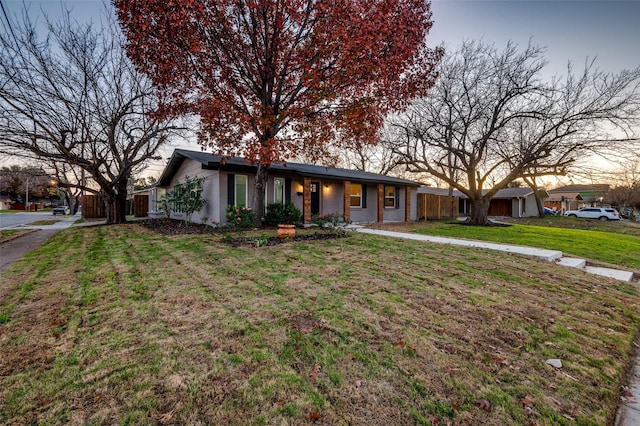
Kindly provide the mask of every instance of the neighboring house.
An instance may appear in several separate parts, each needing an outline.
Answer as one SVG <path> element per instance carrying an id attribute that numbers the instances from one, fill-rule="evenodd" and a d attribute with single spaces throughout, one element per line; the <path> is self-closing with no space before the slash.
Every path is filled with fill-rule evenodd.
<path id="1" fill-rule="evenodd" d="M 569 185 L 550 190 L 548 191 L 549 197 L 545 202 L 545 207 L 554 208 L 562 213 L 568 210 L 575 210 L 587 206 L 597 206 L 606 198 L 610 190 L 609 184 L 595 184 L 593 185 Z"/>
<path id="2" fill-rule="evenodd" d="M 10 210 L 13 203 L 13 201 L 9 195 L 0 195 L 0 210 Z"/>
<path id="3" fill-rule="evenodd" d="M 488 216 L 507 216 L 517 218 L 538 216 L 538 211 L 533 190 L 527 186 L 522 188 L 506 188 L 499 190 L 490 202 Z M 463 216 L 470 214 L 471 203 L 467 196 L 460 191 L 454 190 L 451 195 L 457 200 L 458 209 L 457 214 Z M 450 190 L 439 188 L 422 187 L 418 189 L 418 194 L 427 194 L 443 197 L 448 196 Z M 547 192 L 541 188 L 539 190 L 543 203 L 548 196 Z M 418 195 L 418 205 L 423 201 Z"/>
<path id="4" fill-rule="evenodd" d="M 267 184 L 265 205 L 270 203 L 292 201 L 303 214 L 304 223 L 309 222 L 314 215 L 343 214 L 347 220 L 357 223 L 408 221 L 416 218 L 416 195 L 419 184 L 412 181 L 366 172 L 297 163 L 271 165 Z M 156 185 L 149 189 L 149 214 L 157 213 L 163 192 L 173 190 L 176 184 L 185 181 L 185 177 L 206 177 L 203 186 L 203 197 L 207 202 L 204 208 L 193 215 L 192 221 L 198 222 L 204 217 L 222 224 L 225 220 L 228 205 L 251 207 L 253 197 L 256 167 L 246 163 L 240 158 L 229 158 L 222 162 L 222 157 L 202 152 L 176 149 L 169 161 Z M 174 218 L 185 218 L 185 213 L 171 213 Z"/>

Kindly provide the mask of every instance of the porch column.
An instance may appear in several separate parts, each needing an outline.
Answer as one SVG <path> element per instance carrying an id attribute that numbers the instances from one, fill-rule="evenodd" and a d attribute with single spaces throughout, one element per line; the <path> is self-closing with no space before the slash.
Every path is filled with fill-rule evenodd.
<path id="1" fill-rule="evenodd" d="M 377 191 L 377 222 L 381 224 L 384 220 L 384 184 L 378 184 Z"/>
<path id="2" fill-rule="evenodd" d="M 311 210 L 311 179 L 308 177 L 304 177 L 303 180 L 303 222 L 308 223 L 312 220 Z"/>
<path id="3" fill-rule="evenodd" d="M 407 222 L 411 220 L 411 189 L 409 186 L 405 187 L 405 222 Z M 440 212 L 440 207 L 438 210 L 438 215 Z M 438 199 L 440 203 L 440 196 Z"/>
<path id="4" fill-rule="evenodd" d="M 350 222 L 350 181 L 344 181 L 343 184 L 343 211 L 344 217 L 346 222 Z"/>

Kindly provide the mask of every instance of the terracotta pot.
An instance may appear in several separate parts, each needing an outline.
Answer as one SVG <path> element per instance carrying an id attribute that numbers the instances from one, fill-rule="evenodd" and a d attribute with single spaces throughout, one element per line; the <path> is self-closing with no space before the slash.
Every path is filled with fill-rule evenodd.
<path id="1" fill-rule="evenodd" d="M 295 237 L 296 234 L 295 225 L 285 224 L 279 224 L 278 226 L 277 233 L 278 237 L 283 238 L 291 238 Z"/>

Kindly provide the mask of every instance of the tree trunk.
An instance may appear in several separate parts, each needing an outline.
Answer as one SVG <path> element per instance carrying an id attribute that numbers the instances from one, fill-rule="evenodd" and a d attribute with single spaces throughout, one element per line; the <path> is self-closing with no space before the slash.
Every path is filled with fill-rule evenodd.
<path id="1" fill-rule="evenodd" d="M 255 187 L 253 199 L 253 207 L 255 214 L 254 224 L 256 228 L 262 227 L 262 220 L 265 210 L 265 189 L 267 185 L 269 166 L 261 164 L 258 165 L 255 181 Z"/>
<path id="2" fill-rule="evenodd" d="M 486 226 L 491 224 L 488 218 L 488 212 L 490 201 L 482 197 L 480 198 L 470 198 L 471 210 L 469 218 L 467 219 L 467 223 L 471 225 Z"/>
<path id="3" fill-rule="evenodd" d="M 126 223 L 126 208 L 127 186 L 127 179 L 122 179 L 116 183 L 117 191 L 104 191 L 103 194 L 105 204 L 106 216 L 106 224 L 115 224 Z"/>

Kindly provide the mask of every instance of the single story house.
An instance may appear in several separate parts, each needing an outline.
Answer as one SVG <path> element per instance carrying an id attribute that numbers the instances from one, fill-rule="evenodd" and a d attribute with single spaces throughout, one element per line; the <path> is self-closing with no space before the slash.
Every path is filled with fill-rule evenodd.
<path id="1" fill-rule="evenodd" d="M 10 210 L 14 202 L 9 195 L 4 195 L 0 194 L 0 210 Z"/>
<path id="2" fill-rule="evenodd" d="M 567 210 L 574 210 L 588 206 L 595 206 L 604 201 L 609 193 L 611 187 L 607 184 L 594 184 L 590 185 L 580 184 L 573 184 L 553 189 L 548 191 L 549 197 L 545 202 L 545 207 L 554 208 L 563 213 Z"/>
<path id="3" fill-rule="evenodd" d="M 418 183 L 408 180 L 367 172 L 298 163 L 286 163 L 271 165 L 267 183 L 265 204 L 292 201 L 303 214 L 304 223 L 309 222 L 314 215 L 335 214 L 344 214 L 346 220 L 356 223 L 392 222 L 416 220 L 416 198 Z M 170 159 L 156 185 L 149 188 L 149 216 L 161 214 L 159 202 L 163 196 L 189 177 L 204 177 L 202 196 L 206 201 L 205 207 L 192 215 L 192 221 L 199 222 L 205 217 L 218 223 L 225 221 L 227 207 L 231 205 L 250 207 L 253 199 L 256 166 L 247 163 L 241 158 L 224 158 L 209 153 L 176 149 Z M 185 219 L 185 213 L 172 212 L 171 217 Z"/>
<path id="4" fill-rule="evenodd" d="M 530 186 L 520 188 L 504 188 L 498 191 L 492 199 L 490 203 L 488 212 L 489 216 L 507 216 L 517 218 L 538 216 L 538 211 L 533 190 Z M 452 195 L 457 202 L 454 200 L 453 204 L 458 206 L 458 215 L 465 216 L 470 213 L 471 205 L 469 198 L 464 194 L 457 190 L 453 190 Z M 450 190 L 441 188 L 422 187 L 418 189 L 418 205 L 423 200 L 419 194 L 426 194 L 435 195 L 441 197 L 448 196 Z M 539 188 L 538 190 L 544 202 L 548 195 L 545 189 Z"/>

